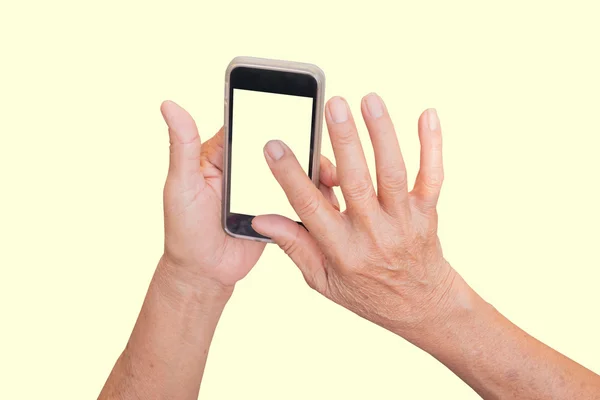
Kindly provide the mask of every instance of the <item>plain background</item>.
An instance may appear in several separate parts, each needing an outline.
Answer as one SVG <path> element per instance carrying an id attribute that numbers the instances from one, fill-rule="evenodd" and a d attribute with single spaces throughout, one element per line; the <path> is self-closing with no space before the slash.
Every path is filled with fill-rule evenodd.
<path id="1" fill-rule="evenodd" d="M 197 120 L 202 137 L 207 139 L 222 126 L 224 69 L 233 56 L 248 55 L 317 63 L 327 73 L 327 97 L 340 94 L 348 99 L 359 122 L 360 97 L 373 90 L 384 98 L 394 119 L 411 177 L 417 172 L 419 149 L 416 129 L 418 116 L 426 107 L 437 107 L 444 131 L 446 179 L 440 205 L 440 236 L 448 260 L 482 296 L 525 330 L 596 372 L 600 372 L 598 204 L 600 78 L 598 1 L 506 1 L 499 3 L 472 1 L 259 1 L 2 1 L 0 8 L 0 183 L 0 264 L 0 399 L 95 399 L 129 336 L 162 248 L 162 190 L 168 162 L 168 136 L 158 109 L 162 100 L 173 99 L 188 109 Z M 254 271 L 241 282 L 225 311 L 212 346 L 201 392 L 202 399 L 475 399 L 472 391 L 430 356 L 320 297 L 307 288 L 295 266 L 275 247 L 270 245 Z M 374 161 L 365 128 L 360 125 L 369 161 Z M 322 153 L 333 155 L 326 135 Z"/>

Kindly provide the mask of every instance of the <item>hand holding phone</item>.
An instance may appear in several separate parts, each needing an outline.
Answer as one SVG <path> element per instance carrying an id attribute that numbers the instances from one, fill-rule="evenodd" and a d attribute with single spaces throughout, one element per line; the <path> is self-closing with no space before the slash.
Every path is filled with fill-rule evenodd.
<path id="1" fill-rule="evenodd" d="M 295 154 L 304 171 L 315 185 L 319 186 L 320 153 L 325 81 L 324 73 L 317 67 L 311 64 L 246 57 L 237 57 L 229 65 L 226 72 L 225 97 L 225 142 L 222 222 L 225 232 L 234 237 L 271 242 L 269 238 L 254 231 L 250 223 L 255 216 L 265 214 L 279 214 L 301 223 L 284 192 L 273 177 L 264 159 L 263 148 L 268 141 L 278 139 L 286 143 Z"/>

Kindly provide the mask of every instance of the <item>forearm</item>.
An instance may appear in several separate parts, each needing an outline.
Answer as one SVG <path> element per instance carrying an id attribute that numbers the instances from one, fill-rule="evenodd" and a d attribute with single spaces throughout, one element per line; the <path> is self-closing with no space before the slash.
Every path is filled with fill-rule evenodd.
<path id="1" fill-rule="evenodd" d="M 117 362 L 107 381 L 99 399 L 197 399 L 199 389 L 208 353 L 209 346 L 222 311 L 231 293 L 230 290 L 208 282 L 187 282 L 178 279 L 171 268 L 161 262 L 156 270 L 134 329 L 126 347 Z"/>
<path id="2" fill-rule="evenodd" d="M 540 342 L 517 327 L 481 298 L 459 278 L 457 283 L 456 294 L 453 298 L 448 317 L 430 329 L 418 345 L 442 362 L 468 384 L 485 399 L 600 399 L 600 377 L 594 373 Z"/>

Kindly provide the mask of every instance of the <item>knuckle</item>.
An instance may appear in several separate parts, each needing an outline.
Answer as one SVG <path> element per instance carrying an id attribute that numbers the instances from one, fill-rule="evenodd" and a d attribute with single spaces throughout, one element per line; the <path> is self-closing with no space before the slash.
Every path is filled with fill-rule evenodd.
<path id="1" fill-rule="evenodd" d="M 182 143 L 180 144 L 181 148 L 187 153 L 190 154 L 195 154 L 201 151 L 202 145 L 199 136 L 195 136 L 191 141 Z"/>
<path id="2" fill-rule="evenodd" d="M 394 168 L 389 167 L 387 168 L 382 168 L 379 172 L 378 186 L 383 190 L 387 192 L 394 193 L 398 193 L 406 190 L 407 186 L 407 174 L 405 170 Z"/>
<path id="3" fill-rule="evenodd" d="M 357 180 L 346 185 L 346 192 L 348 197 L 355 201 L 367 201 L 371 199 L 374 195 L 374 191 L 371 184 L 367 183 L 370 181 L 361 180 Z"/>
<path id="4" fill-rule="evenodd" d="M 291 258 L 294 259 L 297 253 L 302 250 L 298 244 L 298 240 L 300 233 L 300 227 L 298 227 L 293 237 L 285 238 L 279 241 L 278 245 L 284 252 L 287 255 Z"/>
<path id="5" fill-rule="evenodd" d="M 339 145 L 346 146 L 352 145 L 356 142 L 357 136 L 355 130 L 351 126 L 347 125 L 339 129 L 339 131 L 336 134 L 337 141 Z"/>
<path id="6" fill-rule="evenodd" d="M 427 191 L 437 191 L 442 185 L 444 179 L 444 175 L 442 169 L 437 171 L 433 171 L 425 175 L 423 180 L 423 184 Z"/>
<path id="7" fill-rule="evenodd" d="M 306 265 L 303 261 L 304 258 L 302 253 L 305 251 L 299 243 L 299 236 L 302 228 L 298 227 L 294 236 L 287 239 L 281 240 L 278 244 L 282 251 L 296 263 L 300 269 L 304 279 L 310 288 L 318 291 L 319 287 L 319 276 L 316 275 L 316 271 L 312 269 L 313 265 Z"/>
<path id="8" fill-rule="evenodd" d="M 285 254 L 291 258 L 291 257 L 295 256 L 298 250 L 298 247 L 295 240 L 285 240 L 281 242 L 280 241 L 279 247 L 283 250 Z"/>
<path id="9" fill-rule="evenodd" d="M 320 200 L 315 196 L 309 193 L 301 192 L 297 193 L 293 196 L 294 200 L 294 208 L 298 214 L 302 218 L 309 218 L 315 214 L 318 210 L 321 204 Z"/>
<path id="10" fill-rule="evenodd" d="M 296 248 L 293 241 L 282 241 L 280 244 L 280 248 L 283 250 L 286 255 L 290 256 L 295 252 Z"/>

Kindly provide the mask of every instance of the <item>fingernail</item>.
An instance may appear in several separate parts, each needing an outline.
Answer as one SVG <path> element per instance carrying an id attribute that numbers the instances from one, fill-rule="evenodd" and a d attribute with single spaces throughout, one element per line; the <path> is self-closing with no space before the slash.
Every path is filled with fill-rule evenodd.
<path id="1" fill-rule="evenodd" d="M 187 143 L 195 140 L 197 133 L 194 128 L 193 121 L 190 124 L 190 117 L 187 112 L 176 103 L 172 101 L 165 101 L 162 106 L 161 109 L 164 119 L 170 131 L 175 134 L 175 136 L 181 143 Z"/>
<path id="2" fill-rule="evenodd" d="M 371 117 L 376 118 L 380 118 L 383 114 L 383 105 L 382 101 L 378 95 L 374 93 L 372 93 L 366 96 L 366 100 L 367 110 L 371 116 Z"/>
<path id="3" fill-rule="evenodd" d="M 427 110 L 428 116 L 427 114 L 429 128 L 431 131 L 435 131 L 439 129 L 439 121 L 437 113 L 435 109 L 429 109 Z"/>
<path id="4" fill-rule="evenodd" d="M 165 121 L 169 127 L 175 131 L 181 131 L 181 122 L 182 118 L 181 117 L 184 113 L 181 107 L 176 103 L 172 101 L 165 101 L 163 105 L 162 111 Z"/>
<path id="5" fill-rule="evenodd" d="M 266 144 L 265 149 L 269 157 L 274 160 L 278 160 L 283 156 L 285 151 L 281 141 L 277 140 L 273 140 L 271 141 L 270 141 Z"/>
<path id="6" fill-rule="evenodd" d="M 338 97 L 334 97 L 329 103 L 328 107 L 331 117 L 335 123 L 342 123 L 348 120 L 348 111 L 346 102 L 342 98 Z"/>

